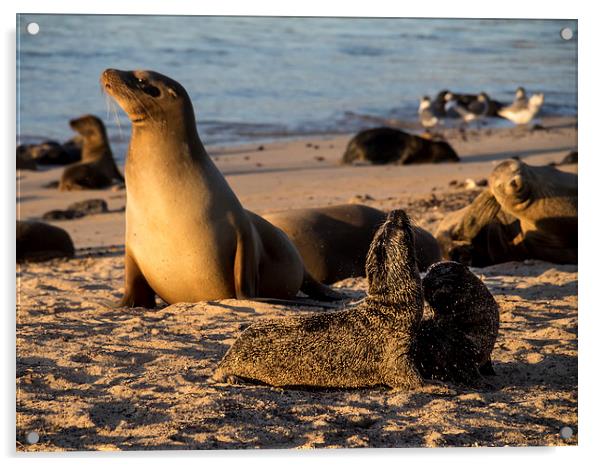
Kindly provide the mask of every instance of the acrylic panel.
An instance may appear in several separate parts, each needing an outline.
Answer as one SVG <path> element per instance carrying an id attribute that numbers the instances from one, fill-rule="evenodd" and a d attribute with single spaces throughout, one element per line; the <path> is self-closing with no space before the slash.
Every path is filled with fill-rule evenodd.
<path id="1" fill-rule="evenodd" d="M 18 451 L 529 446 L 577 445 L 577 19 L 551 20 L 70 15 L 22 14 L 17 15 L 17 226 L 17 389 L 16 434 Z"/>

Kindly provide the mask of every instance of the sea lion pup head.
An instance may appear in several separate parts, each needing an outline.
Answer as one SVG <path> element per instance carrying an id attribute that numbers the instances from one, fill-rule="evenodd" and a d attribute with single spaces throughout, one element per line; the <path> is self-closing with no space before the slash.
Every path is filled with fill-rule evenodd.
<path id="1" fill-rule="evenodd" d="M 194 126 L 196 132 L 196 126 L 193 108 L 189 97 L 183 86 L 174 80 L 157 72 L 140 70 L 132 71 L 124 71 L 113 69 L 106 69 L 101 76 L 101 83 L 105 91 L 116 100 L 121 107 L 128 115 L 134 126 L 145 126 L 150 125 L 168 128 L 171 121 L 179 127 L 184 122 Z"/>
<path id="2" fill-rule="evenodd" d="M 90 147 L 104 146 L 107 141 L 106 128 L 102 121 L 97 117 L 93 115 L 85 115 L 78 118 L 70 120 L 69 124 L 71 128 L 82 136 L 84 140 L 84 145 L 88 145 Z"/>
<path id="3" fill-rule="evenodd" d="M 515 159 L 509 159 L 498 164 L 494 169 L 489 178 L 489 185 L 492 193 L 498 201 L 503 206 L 511 204 L 514 210 L 519 211 L 528 208 L 534 197 L 532 191 L 534 176 L 527 164 Z"/>
<path id="4" fill-rule="evenodd" d="M 419 296 L 422 301 L 422 292 L 417 293 L 417 286 L 420 287 L 420 277 L 416 260 L 413 229 L 409 218 L 403 210 L 393 210 L 388 215 L 385 221 L 376 232 L 369 249 L 366 261 L 366 274 L 368 281 L 368 298 L 384 302 L 395 303 L 407 302 L 409 295 Z"/>
<path id="5" fill-rule="evenodd" d="M 93 115 L 86 115 L 70 120 L 69 123 L 70 127 L 75 131 L 86 138 L 89 138 L 101 136 L 101 137 L 106 135 L 106 130 L 104 125 L 102 121 L 97 117 Z"/>
<path id="6" fill-rule="evenodd" d="M 465 265 L 451 261 L 443 261 L 429 266 L 422 282 L 425 300 L 434 311 L 436 318 L 447 319 L 456 319 L 466 313 L 474 304 L 483 291 L 484 284 Z"/>

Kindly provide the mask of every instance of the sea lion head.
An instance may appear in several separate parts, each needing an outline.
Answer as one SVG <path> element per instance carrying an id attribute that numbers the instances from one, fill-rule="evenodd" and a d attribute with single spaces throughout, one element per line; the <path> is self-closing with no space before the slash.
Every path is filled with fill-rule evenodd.
<path id="1" fill-rule="evenodd" d="M 101 84 L 104 89 L 121 107 L 127 114 L 134 125 L 142 123 L 155 123 L 166 125 L 171 121 L 180 122 L 178 116 L 186 120 L 191 116 L 194 121 L 194 114 L 189 97 L 183 86 L 174 80 L 157 72 L 141 70 L 131 71 L 124 71 L 113 69 L 106 69 L 101 76 Z"/>
<path id="2" fill-rule="evenodd" d="M 410 274 L 418 274 L 415 254 L 414 235 L 410 220 L 406 213 L 402 210 L 393 210 L 388 215 L 385 221 L 376 232 L 370 246 L 366 261 L 366 274 L 369 286 L 369 295 L 389 295 L 403 288 L 408 282 Z"/>
<path id="3" fill-rule="evenodd" d="M 422 282 L 425 300 L 433 310 L 438 318 L 455 317 L 466 309 L 468 304 L 473 300 L 478 290 L 475 287 L 475 280 L 480 282 L 476 276 L 464 265 L 457 262 L 449 261 L 443 261 L 432 265 L 428 268 L 425 276 Z"/>
<path id="4" fill-rule="evenodd" d="M 532 175 L 527 164 L 513 158 L 499 163 L 494 169 L 489 178 L 489 185 L 493 194 L 500 204 L 505 205 L 512 205 L 514 209 L 519 209 L 528 207 L 533 196 L 532 190 L 534 185 L 531 179 Z"/>
<path id="5" fill-rule="evenodd" d="M 78 118 L 70 120 L 69 124 L 71 128 L 82 136 L 88 141 L 102 143 L 106 137 L 106 130 L 102 121 L 97 117 L 93 115 L 85 115 Z"/>

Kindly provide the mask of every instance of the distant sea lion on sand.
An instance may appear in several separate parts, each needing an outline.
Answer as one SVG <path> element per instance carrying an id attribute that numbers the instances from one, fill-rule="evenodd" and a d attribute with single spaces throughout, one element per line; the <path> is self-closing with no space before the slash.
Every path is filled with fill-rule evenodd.
<path id="1" fill-rule="evenodd" d="M 73 243 L 68 233 L 64 230 L 58 227 L 41 222 L 27 221 L 16 221 L 16 258 L 17 262 L 33 261 L 32 262 L 44 261 L 57 258 L 64 258 L 73 257 L 75 251 Z"/>
<path id="2" fill-rule="evenodd" d="M 480 267 L 502 262 L 532 258 L 558 263 L 577 263 L 577 175 L 560 171 L 550 166 L 534 167 L 518 160 L 511 159 L 500 163 L 493 171 L 489 178 L 489 189 L 481 193 L 470 206 L 450 214 L 440 224 L 435 235 L 441 246 L 443 256 L 466 264 Z"/>
<path id="3" fill-rule="evenodd" d="M 413 232 L 409 219 L 403 211 L 398 210 L 390 213 L 375 235 L 369 251 L 366 266 L 369 288 L 366 300 L 355 308 L 325 313 L 262 321 L 247 328 L 235 342 L 218 365 L 213 378 L 216 382 L 234 382 L 240 380 L 258 381 L 275 386 L 291 386 L 353 388 L 383 385 L 398 389 L 410 389 L 421 385 L 422 380 L 410 356 L 411 347 L 422 316 L 423 306 L 422 286 L 415 260 Z"/>
<path id="4" fill-rule="evenodd" d="M 81 158 L 80 149 L 76 146 L 75 141 L 67 141 L 63 146 L 57 142 L 49 140 L 38 144 L 22 144 L 17 147 L 17 159 L 32 160 L 38 165 L 65 165 L 78 162 Z"/>
<path id="5" fill-rule="evenodd" d="M 184 87 L 169 77 L 150 71 L 123 71 L 108 69 L 103 72 L 101 80 L 105 89 L 127 113 L 132 122 L 132 133 L 126 164 L 126 186 L 125 293 L 120 305 L 154 307 L 156 294 L 169 303 L 235 298 L 294 298 L 300 289 L 312 297 L 327 299 L 338 298 L 338 294 L 314 280 L 305 272 L 300 255 L 285 233 L 260 217 L 244 209 L 223 176 L 208 156 L 198 135 L 192 104 Z"/>
<path id="6" fill-rule="evenodd" d="M 98 118 L 92 115 L 86 115 L 70 121 L 71 128 L 79 133 L 83 137 L 82 156 L 81 162 L 77 163 L 66 168 L 63 172 L 59 185 L 61 191 L 88 189 L 100 189 L 110 186 L 114 179 L 123 183 L 124 180 L 115 163 L 103 122 Z"/>
<path id="7" fill-rule="evenodd" d="M 323 283 L 330 284 L 349 277 L 365 276 L 365 264 L 368 251 L 375 233 L 386 219 L 387 213 L 371 207 L 355 204 L 340 205 L 317 208 L 295 209 L 263 215 L 265 219 L 285 232 L 298 249 L 307 270 L 315 279 Z M 441 254 L 437 240 L 428 231 L 413 225 L 417 265 L 420 271 L 424 271 L 432 264 L 441 260 Z"/>
<path id="8" fill-rule="evenodd" d="M 356 161 L 366 161 L 375 164 L 386 164 L 390 163 L 401 164 L 438 163 L 445 162 L 456 162 L 460 160 L 453 148 L 446 141 L 435 141 L 410 134 L 397 129 L 385 127 L 380 127 L 362 131 L 355 135 L 348 144 L 341 163 L 350 164 Z"/>
<path id="9" fill-rule="evenodd" d="M 414 355 L 417 366 L 422 376 L 426 379 L 449 381 L 473 386 L 482 384 L 482 375 L 493 375 L 491 355 L 499 330 L 499 307 L 484 283 L 463 265 L 456 262 L 439 262 L 429 268 L 423 280 L 423 290 L 425 299 L 433 311 L 435 316 L 423 320 L 415 340 Z"/>

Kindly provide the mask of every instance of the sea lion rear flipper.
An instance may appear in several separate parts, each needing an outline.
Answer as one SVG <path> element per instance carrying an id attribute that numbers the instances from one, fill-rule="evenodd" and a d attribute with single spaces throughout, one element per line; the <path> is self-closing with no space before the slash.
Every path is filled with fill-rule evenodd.
<path id="1" fill-rule="evenodd" d="M 132 256 L 126 250 L 125 257 L 125 287 L 124 296 L 116 307 L 137 307 L 154 308 L 156 304 L 155 299 L 155 293 L 146 280 Z"/>
<path id="2" fill-rule="evenodd" d="M 301 291 L 314 299 L 324 301 L 336 301 L 344 299 L 344 295 L 317 281 L 305 270 L 303 280 L 301 287 Z"/>
<path id="3" fill-rule="evenodd" d="M 237 233 L 237 242 L 234 266 L 234 275 L 235 293 L 237 299 L 249 299 L 258 296 L 258 267 L 256 251 L 254 246 L 256 242 L 252 240 L 252 229 L 239 226 Z"/>

